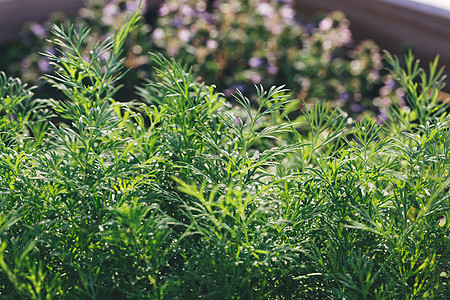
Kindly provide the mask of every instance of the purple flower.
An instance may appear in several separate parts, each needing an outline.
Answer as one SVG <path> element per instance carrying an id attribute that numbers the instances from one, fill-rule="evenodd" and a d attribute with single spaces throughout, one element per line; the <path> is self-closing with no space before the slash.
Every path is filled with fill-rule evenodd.
<path id="1" fill-rule="evenodd" d="M 243 84 L 239 84 L 236 86 L 236 90 L 238 90 L 242 92 L 243 93 L 245 93 L 246 89 L 244 85 Z"/>
<path id="2" fill-rule="evenodd" d="M 315 29 L 314 25 L 310 23 L 309 23 L 305 25 L 306 33 L 307 31 L 308 35 L 312 35 L 314 33 L 314 29 Z"/>
<path id="3" fill-rule="evenodd" d="M 345 93 L 341 93 L 339 97 L 341 99 L 345 101 L 346 102 L 350 100 L 350 94 L 347 92 L 343 92 Z"/>
<path id="4" fill-rule="evenodd" d="M 50 65 L 47 59 L 40 59 L 38 62 L 38 67 L 42 72 L 46 72 L 50 70 Z"/>
<path id="5" fill-rule="evenodd" d="M 38 37 L 43 38 L 46 34 L 46 32 L 43 26 L 39 25 L 41 24 L 34 23 L 31 27 L 30 29 L 32 33 Z"/>
<path id="6" fill-rule="evenodd" d="M 31 64 L 30 60 L 26 58 L 27 59 L 23 59 L 21 63 L 22 68 L 24 69 L 28 69 L 31 65 Z"/>
<path id="7" fill-rule="evenodd" d="M 239 90 L 240 92 L 245 93 L 246 88 L 245 87 L 243 84 L 238 84 L 238 85 L 233 88 L 233 87 L 228 88 L 224 90 L 224 93 L 225 97 L 228 97 L 235 93 L 235 92 Z"/>
<path id="8" fill-rule="evenodd" d="M 383 112 L 381 112 L 376 118 L 377 123 L 382 124 L 384 124 L 388 118 L 386 114 Z"/>
<path id="9" fill-rule="evenodd" d="M 391 78 L 388 80 L 387 81 L 385 86 L 386 86 L 390 89 L 392 90 L 396 88 L 397 86 L 397 84 L 395 80 Z"/>
<path id="10" fill-rule="evenodd" d="M 235 91 L 231 88 L 228 88 L 224 90 L 224 94 L 226 98 L 227 97 L 231 96 L 234 92 Z"/>
<path id="11" fill-rule="evenodd" d="M 110 52 L 108 51 L 106 51 L 100 55 L 100 58 L 106 61 L 109 60 L 110 56 Z"/>
<path id="12" fill-rule="evenodd" d="M 202 11 L 198 11 L 196 12 L 196 16 L 198 19 L 202 19 L 209 23 L 212 23 L 213 21 L 212 15 L 208 12 Z"/>
<path id="13" fill-rule="evenodd" d="M 278 71 L 278 67 L 274 65 L 269 65 L 267 68 L 267 72 L 271 75 L 276 75 Z"/>
<path id="14" fill-rule="evenodd" d="M 249 66 L 253 68 L 258 68 L 262 67 L 262 66 L 264 62 L 262 58 L 252 57 L 248 62 Z"/>
<path id="15" fill-rule="evenodd" d="M 363 111 L 364 110 L 364 106 L 360 104 L 354 103 L 350 105 L 350 110 L 355 113 L 358 113 Z"/>
<path id="16" fill-rule="evenodd" d="M 15 114 L 11 114 L 10 117 L 12 120 L 17 121 L 17 118 Z"/>
<path id="17" fill-rule="evenodd" d="M 183 22 L 181 18 L 174 18 L 172 22 L 171 23 L 172 26 L 175 27 L 179 27 L 183 25 Z"/>
<path id="18" fill-rule="evenodd" d="M 48 47 L 45 49 L 47 54 L 48 53 L 55 55 L 56 51 L 55 52 L 55 48 L 51 47 Z"/>

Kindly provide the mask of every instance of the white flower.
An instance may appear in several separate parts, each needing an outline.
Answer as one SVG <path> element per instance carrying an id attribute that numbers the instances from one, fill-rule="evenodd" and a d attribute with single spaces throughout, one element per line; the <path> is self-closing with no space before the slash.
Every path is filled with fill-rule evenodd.
<path id="1" fill-rule="evenodd" d="M 164 30 L 160 28 L 156 28 L 153 33 L 152 35 L 154 39 L 155 39 L 159 40 L 164 39 L 165 35 Z"/>
<path id="2" fill-rule="evenodd" d="M 326 17 L 328 18 L 323 19 L 319 24 L 319 29 L 323 31 L 326 31 L 331 29 L 333 24 L 332 20 L 331 19 L 331 18 Z"/>

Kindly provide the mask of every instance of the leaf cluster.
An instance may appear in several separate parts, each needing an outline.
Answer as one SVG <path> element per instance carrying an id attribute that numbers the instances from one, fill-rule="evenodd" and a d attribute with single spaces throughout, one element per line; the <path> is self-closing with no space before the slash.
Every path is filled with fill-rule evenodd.
<path id="1" fill-rule="evenodd" d="M 4 299 L 227 299 L 387 299 L 448 298 L 450 171 L 450 119 L 442 111 L 436 95 L 441 85 L 435 62 L 431 66 L 431 79 L 408 58 L 406 69 L 400 68 L 398 59 L 388 55 L 395 76 L 408 91 L 411 115 L 401 114 L 394 105 L 384 125 L 368 118 L 355 123 L 339 110 L 334 110 L 321 103 L 305 107 L 302 116 L 291 122 L 287 110 L 292 102 L 284 87 L 273 87 L 266 91 L 260 86 L 255 87 L 257 98 L 254 102 L 238 91 L 235 96 L 240 108 L 231 107 L 214 87 L 199 83 L 192 69 L 186 70 L 177 61 L 153 54 L 156 77 L 138 89 L 139 99 L 129 102 L 116 100 L 117 80 L 123 76 L 121 49 L 127 36 L 138 22 L 138 11 L 111 39 L 96 44 L 87 58 L 78 50 L 90 33 L 87 28 L 53 27 L 59 52 L 46 54 L 55 66 L 55 72 L 47 77 L 53 86 L 63 92 L 60 99 L 34 100 L 32 91 L 17 80 L 0 75 L 1 119 L 0 182 L 0 293 Z M 417 75 L 422 77 L 422 88 L 418 89 L 409 79 Z"/>

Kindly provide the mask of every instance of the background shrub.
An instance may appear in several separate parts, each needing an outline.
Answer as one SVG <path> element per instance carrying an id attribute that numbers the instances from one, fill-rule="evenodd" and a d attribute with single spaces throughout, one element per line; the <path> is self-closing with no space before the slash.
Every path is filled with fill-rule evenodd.
<path id="1" fill-rule="evenodd" d="M 135 97 L 134 86 L 139 84 L 143 78 L 149 78 L 151 72 L 149 52 L 160 52 L 169 57 L 174 57 L 184 65 L 193 66 L 193 70 L 209 85 L 213 84 L 231 100 L 231 95 L 238 89 L 251 98 L 256 96 L 253 84 L 261 84 L 267 89 L 274 85 L 284 85 L 292 91 L 295 98 L 311 103 L 324 100 L 334 107 L 340 107 L 353 117 L 369 114 L 385 118 L 386 108 L 392 101 L 402 103 L 403 93 L 386 74 L 379 48 L 373 42 L 367 41 L 357 44 L 352 40 L 349 23 L 341 12 L 335 12 L 322 17 L 312 24 L 302 24 L 296 19 L 291 1 L 266 1 L 262 0 L 230 1 L 185 0 L 179 1 L 166 0 L 156 15 L 149 11 L 145 23 L 132 33 L 124 45 L 125 65 L 132 68 L 127 79 L 120 82 L 125 86 L 120 91 L 122 98 L 131 100 Z M 45 24 L 28 24 L 21 41 L 5 46 L 6 55 L 0 64 L 10 75 L 19 76 L 26 82 L 36 85 L 40 76 L 51 69 L 49 61 L 36 52 L 50 50 L 54 47 L 46 41 L 50 36 L 50 25 L 64 20 L 63 16 L 55 15 Z M 86 25 L 91 28 L 91 34 L 82 48 L 87 49 L 98 41 L 112 35 L 114 30 L 120 27 L 128 12 L 136 9 L 138 0 L 116 0 L 112 1 L 92 0 L 87 7 L 80 10 L 77 16 L 69 18 L 76 26 Z M 40 88 L 36 92 L 44 97 L 49 96 L 50 91 L 44 88 L 41 80 Z M 296 110 L 302 105 L 292 103 L 292 109 Z"/>
<path id="2" fill-rule="evenodd" d="M 336 107 L 342 107 L 354 116 L 370 109 L 379 114 L 379 109 L 384 110 L 387 103 L 372 100 L 378 95 L 380 89 L 388 79 L 384 76 L 382 59 L 379 49 L 373 42 L 367 41 L 355 45 L 349 29 L 349 23 L 341 12 L 335 12 L 325 16 L 314 24 L 301 25 L 296 18 L 291 1 L 264 1 L 258 0 L 230 1 L 183 0 L 185 1 L 166 1 L 160 9 L 156 26 L 152 33 L 152 41 L 158 50 L 193 66 L 208 84 L 216 84 L 219 89 L 229 95 L 238 88 L 247 95 L 254 93 L 253 84 L 262 84 L 266 89 L 271 86 L 284 84 L 293 91 L 295 96 L 313 102 L 319 100 L 327 101 Z M 390 93 L 385 86 L 383 93 Z"/>

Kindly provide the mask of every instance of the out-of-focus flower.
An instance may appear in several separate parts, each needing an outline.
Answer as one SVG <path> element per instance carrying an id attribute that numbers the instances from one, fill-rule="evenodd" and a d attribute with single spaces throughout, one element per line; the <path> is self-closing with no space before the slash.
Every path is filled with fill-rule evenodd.
<path id="1" fill-rule="evenodd" d="M 24 58 L 26 59 L 23 59 L 21 63 L 21 67 L 24 69 L 28 69 L 31 65 L 31 63 L 29 59 L 28 58 Z"/>
<path id="2" fill-rule="evenodd" d="M 356 113 L 358 113 L 364 111 L 365 107 L 363 105 L 356 103 L 352 103 L 350 106 L 350 108 L 351 112 Z"/>
<path id="3" fill-rule="evenodd" d="M 256 57 L 252 57 L 248 62 L 249 66 L 253 68 L 259 68 L 263 66 L 264 62 L 262 58 Z"/>
<path id="4" fill-rule="evenodd" d="M 273 6 L 266 2 L 262 2 L 258 4 L 257 8 L 257 12 L 263 16 L 267 18 L 269 18 L 273 17 L 275 13 L 275 8 L 274 10 Z"/>
<path id="5" fill-rule="evenodd" d="M 352 34 L 349 28 L 343 28 L 339 33 L 339 38 L 342 42 L 344 45 L 351 41 Z"/>
<path id="6" fill-rule="evenodd" d="M 397 85 L 396 81 L 392 78 L 389 78 L 386 82 L 386 87 L 393 90 L 394 89 L 395 89 Z"/>
<path id="7" fill-rule="evenodd" d="M 152 34 L 154 39 L 159 40 L 160 40 L 164 39 L 165 35 L 165 34 L 164 30 L 160 28 L 156 28 L 153 32 L 153 34 Z"/>
<path id="8" fill-rule="evenodd" d="M 183 42 L 186 42 L 190 40 L 191 36 L 191 35 L 190 31 L 185 28 L 183 28 L 179 30 L 178 35 L 179 39 Z"/>
<path id="9" fill-rule="evenodd" d="M 178 18 L 174 18 L 171 23 L 171 27 L 172 26 L 176 28 L 182 26 L 184 24 L 181 18 L 177 17 Z"/>
<path id="10" fill-rule="evenodd" d="M 207 47 L 211 49 L 215 49 L 219 46 L 218 45 L 217 41 L 213 40 L 208 40 L 206 43 Z"/>
<path id="11" fill-rule="evenodd" d="M 379 70 L 374 69 L 369 72 L 368 79 L 373 82 L 378 81 L 380 77 Z"/>
<path id="12" fill-rule="evenodd" d="M 115 16 L 119 14 L 120 12 L 118 6 L 112 3 L 105 5 L 103 9 L 103 14 L 106 16 Z"/>
<path id="13" fill-rule="evenodd" d="M 107 51 L 105 52 L 100 55 L 100 59 L 102 59 L 106 61 L 110 58 L 110 53 L 111 52 Z"/>
<path id="14" fill-rule="evenodd" d="M 182 16 L 191 17 L 195 16 L 196 13 L 194 9 L 187 5 L 183 5 L 181 9 L 181 13 L 184 15 Z"/>
<path id="15" fill-rule="evenodd" d="M 125 4 L 125 10 L 130 12 L 134 12 L 138 10 L 139 9 L 140 1 L 138 0 L 127 0 Z M 146 1 L 143 1 L 143 9 L 145 12 L 146 5 Z"/>
<path id="16" fill-rule="evenodd" d="M 286 6 L 282 6 L 280 10 L 281 15 L 285 21 L 291 21 L 293 20 L 295 16 L 295 12 L 294 11 L 291 7 Z"/>
<path id="17" fill-rule="evenodd" d="M 353 76 L 357 76 L 361 74 L 363 71 L 365 66 L 361 60 L 353 60 L 350 64 L 350 69 Z"/>
<path id="18" fill-rule="evenodd" d="M 262 79 L 262 78 L 261 74 L 253 72 L 250 73 L 250 78 L 249 78 L 253 84 L 257 84 L 261 83 Z"/>
<path id="19" fill-rule="evenodd" d="M 275 35 L 278 35 L 282 33 L 283 31 L 283 26 L 281 24 L 277 23 L 273 24 L 270 24 L 273 26 L 269 26 L 269 28 L 267 29 L 271 30 L 269 31 Z"/>
<path id="20" fill-rule="evenodd" d="M 37 23 L 33 23 L 35 24 L 32 24 L 30 29 L 32 33 L 38 37 L 42 38 L 46 36 L 46 32 L 45 28 L 41 25 Z"/>
<path id="21" fill-rule="evenodd" d="M 343 92 L 345 93 L 341 93 L 339 98 L 345 101 L 346 102 L 350 100 L 351 98 L 350 94 L 347 92 Z"/>
<path id="22" fill-rule="evenodd" d="M 225 92 L 223 92 L 225 97 L 229 97 L 235 93 L 235 90 L 231 88 L 228 88 L 223 91 Z"/>
<path id="23" fill-rule="evenodd" d="M 52 47 L 46 47 L 45 52 L 45 53 L 49 53 L 54 55 L 56 54 L 56 50 Z"/>
<path id="24" fill-rule="evenodd" d="M 209 23 L 212 23 L 212 17 L 210 13 L 208 12 L 202 11 L 198 11 L 196 14 L 197 19 L 202 20 L 204 20 Z"/>
<path id="25" fill-rule="evenodd" d="M 246 91 L 246 89 L 245 85 L 241 84 L 239 84 L 236 86 L 236 90 L 238 90 L 242 92 L 243 93 L 247 92 Z"/>
<path id="26" fill-rule="evenodd" d="M 384 112 L 380 112 L 380 113 L 376 118 L 377 123 L 381 124 L 385 123 L 385 122 L 388 118 L 386 114 Z"/>
<path id="27" fill-rule="evenodd" d="M 50 70 L 50 66 L 49 61 L 45 58 L 43 58 L 38 61 L 38 67 L 42 72 L 46 72 Z"/>
<path id="28" fill-rule="evenodd" d="M 312 35 L 314 31 L 315 28 L 313 24 L 312 24 L 309 23 L 305 25 L 306 32 L 310 35 Z"/>
<path id="29" fill-rule="evenodd" d="M 333 22 L 331 18 L 327 17 L 320 21 L 319 25 L 319 29 L 323 31 L 327 31 L 331 29 L 333 25 Z"/>
<path id="30" fill-rule="evenodd" d="M 165 4 L 161 6 L 158 11 L 159 15 L 159 16 L 163 17 L 169 14 L 170 12 L 169 7 Z"/>
<path id="31" fill-rule="evenodd" d="M 267 70 L 267 72 L 271 75 L 276 75 L 278 71 L 278 67 L 274 65 L 268 65 Z"/>

